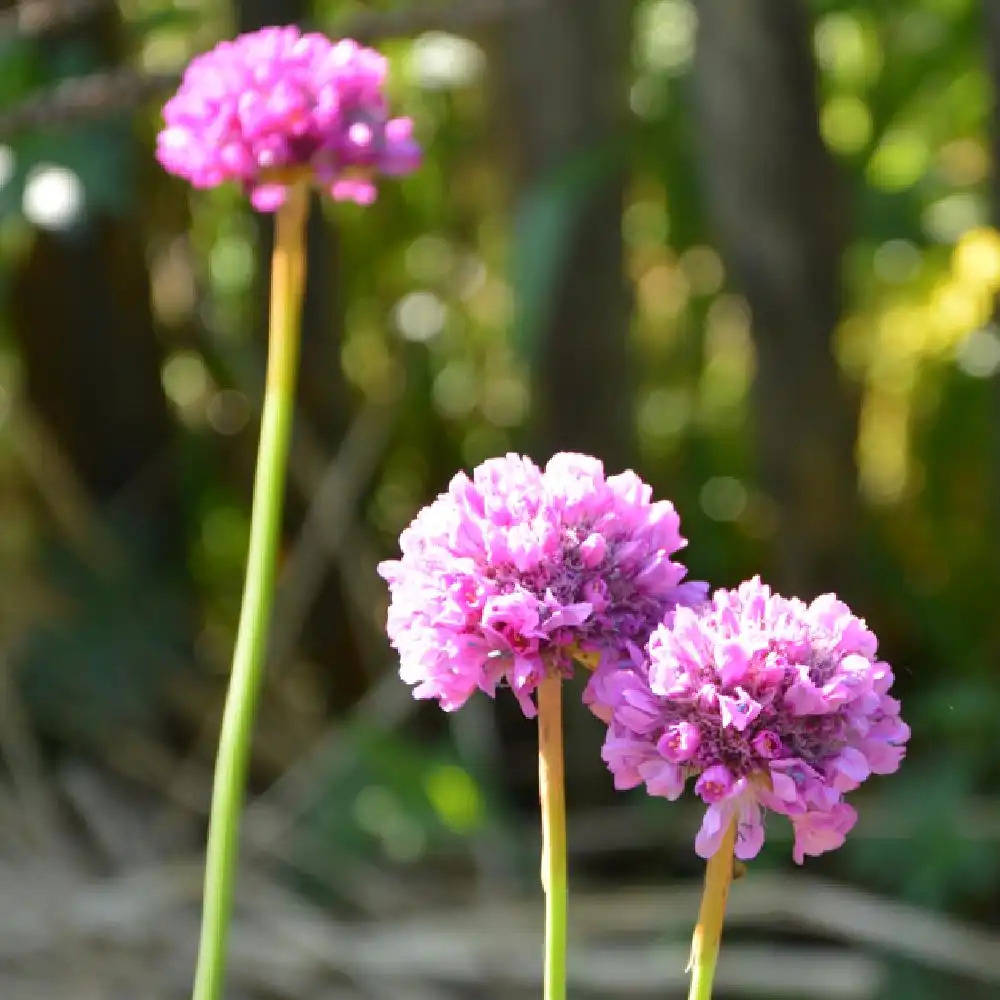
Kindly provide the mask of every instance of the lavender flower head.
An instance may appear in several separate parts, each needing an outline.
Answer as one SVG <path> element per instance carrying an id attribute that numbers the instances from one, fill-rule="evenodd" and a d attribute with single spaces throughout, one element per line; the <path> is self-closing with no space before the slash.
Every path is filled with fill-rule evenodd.
<path id="1" fill-rule="evenodd" d="M 737 820 L 736 855 L 743 860 L 756 856 L 764 840 L 763 809 L 789 816 L 794 827 L 794 861 L 839 847 L 857 819 L 855 810 L 842 799 L 872 774 L 890 774 L 898 768 L 910 730 L 899 716 L 900 703 L 888 694 L 894 678 L 889 665 L 876 658 L 877 639 L 861 620 L 833 595 L 822 595 L 809 605 L 774 594 L 755 577 L 734 591 L 720 590 L 700 608 L 678 607 L 650 637 L 646 659 L 627 669 L 600 669 L 591 680 L 586 697 L 595 713 L 610 724 L 602 754 L 620 789 L 645 784 L 648 793 L 676 800 L 689 778 L 695 778 L 694 791 L 708 807 L 695 846 L 705 859 L 715 853 L 730 822 Z"/>
<path id="2" fill-rule="evenodd" d="M 421 153 L 412 136 L 412 124 L 409 118 L 390 118 L 383 90 L 388 68 L 384 56 L 347 39 L 333 43 L 321 34 L 303 34 L 291 27 L 271 27 L 224 42 L 193 60 L 186 69 L 179 90 L 164 106 L 165 129 L 158 136 L 157 157 L 166 170 L 188 179 L 195 187 L 208 188 L 233 180 L 244 186 L 257 210 L 274 211 L 284 202 L 287 184 L 305 173 L 337 199 L 367 204 L 376 198 L 373 174 L 402 175 L 418 167 Z"/>
<path id="3" fill-rule="evenodd" d="M 682 582 L 687 570 L 670 556 L 683 547 L 677 512 L 668 501 L 651 501 L 651 489 L 631 471 L 607 478 L 598 459 L 564 452 L 553 457 L 542 471 L 528 459 L 513 454 L 484 462 L 471 476 L 456 474 L 448 490 L 420 512 L 401 537 L 402 559 L 379 565 L 391 591 L 387 631 L 401 658 L 401 678 L 415 687 L 416 698 L 437 698 L 444 710 L 456 710 L 478 689 L 492 696 L 500 682 L 508 684 L 528 718 L 536 714 L 532 693 L 548 671 L 570 675 L 573 661 L 613 663 L 635 656 L 663 615 L 677 604 L 703 601 L 706 585 Z"/>

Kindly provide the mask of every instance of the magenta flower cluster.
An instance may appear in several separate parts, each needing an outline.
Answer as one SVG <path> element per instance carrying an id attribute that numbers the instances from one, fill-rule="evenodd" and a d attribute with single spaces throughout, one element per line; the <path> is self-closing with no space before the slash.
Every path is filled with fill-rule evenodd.
<path id="1" fill-rule="evenodd" d="M 715 854 L 729 825 L 737 824 L 736 856 L 754 858 L 763 844 L 766 810 L 791 818 L 796 863 L 840 846 L 858 817 L 843 797 L 873 774 L 888 774 L 898 769 L 910 733 L 891 694 L 893 671 L 877 655 L 877 640 L 862 620 L 832 594 L 807 603 L 775 594 L 757 578 L 707 597 L 705 584 L 685 582 L 686 569 L 671 558 L 684 544 L 673 505 L 652 499 L 650 489 L 631 471 L 607 478 L 599 460 L 567 452 L 553 457 L 543 470 L 518 455 L 487 461 L 469 477 L 462 473 L 401 535 L 402 558 L 379 566 L 390 587 L 389 637 L 401 656 L 401 675 L 419 698 L 436 698 L 447 711 L 460 707 L 477 688 L 493 695 L 501 682 L 510 687 L 528 716 L 535 714 L 532 693 L 546 673 L 570 674 L 574 660 L 594 669 L 583 700 L 609 726 L 602 754 L 620 790 L 644 785 L 650 794 L 678 799 L 690 778 L 707 809 L 694 846 L 704 858 Z"/>
<path id="2" fill-rule="evenodd" d="M 644 784 L 649 793 L 675 800 L 689 778 L 707 808 L 695 848 L 703 858 L 713 855 L 732 820 L 737 820 L 737 857 L 752 859 L 763 845 L 765 809 L 788 816 L 794 829 L 794 861 L 841 846 L 857 815 L 842 798 L 873 774 L 888 774 L 898 769 L 910 731 L 900 718 L 900 703 L 888 693 L 894 679 L 889 665 L 876 657 L 877 639 L 862 621 L 831 594 L 808 603 L 780 597 L 755 578 L 734 591 L 720 590 L 700 608 L 676 608 L 650 637 L 645 658 L 629 669 L 597 671 L 586 694 L 593 710 L 610 725 L 602 754 L 620 789 Z"/>
<path id="3" fill-rule="evenodd" d="M 415 686 L 415 697 L 437 699 L 446 711 L 460 707 L 477 688 L 492 696 L 501 682 L 510 687 L 528 717 L 536 714 L 532 694 L 547 671 L 570 675 L 574 659 L 598 663 L 609 669 L 638 655 L 652 630 L 675 605 L 702 602 L 706 585 L 683 581 L 687 569 L 670 557 L 686 544 L 679 534 L 679 519 L 672 503 L 651 500 L 651 489 L 632 472 L 606 477 L 598 459 L 564 452 L 553 457 L 542 471 L 526 458 L 512 454 L 482 463 L 471 476 L 456 474 L 448 490 L 420 512 L 401 537 L 402 558 L 379 566 L 392 591 L 387 633 L 400 655 L 402 680 Z"/>
<path id="4" fill-rule="evenodd" d="M 232 180 L 244 186 L 257 210 L 272 211 L 284 203 L 287 182 L 296 172 L 307 171 L 315 183 L 327 189 L 334 198 L 366 204 L 375 199 L 374 174 L 403 175 L 417 168 L 421 156 L 408 118 L 390 118 L 384 88 L 388 66 L 383 56 L 350 40 L 331 42 L 327 37 L 289 27 L 269 27 L 220 44 L 189 63 L 179 89 L 164 107 L 165 128 L 158 136 L 157 158 L 167 170 L 185 178 L 197 187 L 208 188 Z"/>

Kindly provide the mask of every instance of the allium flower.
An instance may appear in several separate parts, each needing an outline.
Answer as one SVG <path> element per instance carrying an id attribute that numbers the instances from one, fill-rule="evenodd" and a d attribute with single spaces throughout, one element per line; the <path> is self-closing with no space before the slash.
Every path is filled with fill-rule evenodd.
<path id="1" fill-rule="evenodd" d="M 284 203 L 287 183 L 305 173 L 337 199 L 367 204 L 376 198 L 373 174 L 402 175 L 417 168 L 421 153 L 412 136 L 412 124 L 409 118 L 390 118 L 383 88 L 387 73 L 385 57 L 348 39 L 334 43 L 319 34 L 304 34 L 292 26 L 267 28 L 223 42 L 190 62 L 178 91 L 164 107 L 165 128 L 158 136 L 157 158 L 166 169 L 205 189 L 232 180 L 244 185 L 256 209 L 271 212 Z"/>
<path id="2" fill-rule="evenodd" d="M 651 794 L 677 799 L 689 778 L 695 778 L 694 791 L 708 807 L 696 843 L 696 850 L 705 859 L 715 853 L 730 822 L 738 819 L 736 855 L 743 860 L 756 856 L 764 840 L 763 809 L 789 816 L 794 827 L 794 861 L 841 846 L 857 815 L 842 798 L 872 774 L 889 774 L 898 768 L 910 730 L 899 716 L 900 703 L 888 694 L 894 678 L 889 665 L 876 658 L 877 639 L 834 595 L 823 595 L 809 604 L 775 595 L 755 577 L 734 591 L 720 590 L 700 608 L 678 607 L 650 637 L 646 658 L 627 669 L 601 668 L 590 681 L 586 701 L 610 725 L 602 754 L 620 789 L 644 784 Z"/>
<path id="3" fill-rule="evenodd" d="M 485 462 L 469 477 L 459 472 L 446 492 L 422 510 L 401 536 L 402 559 L 381 564 L 378 571 L 389 583 L 391 594 L 387 631 L 401 658 L 401 675 L 419 698 L 437 698 L 446 711 L 460 707 L 477 688 L 492 696 L 502 681 L 512 689 L 527 717 L 536 714 L 531 694 L 548 670 L 570 675 L 574 659 L 615 663 L 636 655 L 664 614 L 677 604 L 703 601 L 707 588 L 702 584 L 681 582 L 687 569 L 669 558 L 684 545 L 675 508 L 668 501 L 651 502 L 651 489 L 631 471 L 606 478 L 600 461 L 583 455 L 565 453 L 554 456 L 542 471 L 529 460 L 513 454 Z"/>

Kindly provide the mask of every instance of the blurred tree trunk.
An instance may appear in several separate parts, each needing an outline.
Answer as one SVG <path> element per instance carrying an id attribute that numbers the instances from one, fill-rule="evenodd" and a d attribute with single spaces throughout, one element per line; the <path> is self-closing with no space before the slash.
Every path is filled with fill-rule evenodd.
<path id="1" fill-rule="evenodd" d="M 621 227 L 624 169 L 620 159 L 572 197 L 568 234 L 550 295 L 550 325 L 541 332 L 534 395 L 539 455 L 543 459 L 556 450 L 573 449 L 595 454 L 617 472 L 633 458 L 632 381 L 629 368 L 629 305 L 623 274 Z M 605 0 L 552 0 L 509 17 L 504 27 L 499 60 L 498 100 L 505 102 L 504 126 L 514 145 L 520 199 L 530 196 L 543 184 L 587 158 L 607 153 L 613 159 L 624 139 L 630 4 Z"/>
<path id="2" fill-rule="evenodd" d="M 113 216 L 92 206 L 84 223 L 67 232 L 36 231 L 29 252 L 12 279 L 11 310 L 13 331 L 23 361 L 28 398 L 52 432 L 67 460 L 109 521 L 124 533 L 133 550 L 160 568 L 184 575 L 183 525 L 177 500 L 171 426 L 160 378 L 161 356 L 151 311 L 143 234 L 137 215 Z M 45 45 L 52 53 L 66 43 L 84 44 L 108 66 L 117 64 L 119 21 L 113 5 L 67 29 L 46 35 Z"/>
<path id="3" fill-rule="evenodd" d="M 982 7 L 985 54 L 993 92 L 993 108 L 990 122 L 992 225 L 1000 230 L 1000 4 L 993 0 L 984 0 Z M 1000 375 L 995 375 L 992 380 L 992 395 L 994 419 L 992 429 L 993 455 L 992 480 L 993 498 L 1000 496 Z M 1000 527 L 994 522 L 990 538 L 994 547 L 1000 545 Z M 1000 328 L 1000 297 L 994 303 L 994 324 Z"/>
<path id="4" fill-rule="evenodd" d="M 350 416 L 341 362 L 344 322 L 339 279 L 340 246 L 337 231 L 323 216 L 321 197 L 313 195 L 307 234 L 308 267 L 302 322 L 301 362 L 298 389 L 299 413 L 305 417 L 309 432 L 332 459 L 346 430 Z M 365 682 L 337 568 L 331 564 L 315 596 L 301 642 L 308 655 L 322 667 L 332 708 L 338 709 L 354 702 L 364 692 Z M 238 0 L 236 5 L 239 31 L 253 31 L 267 25 L 296 23 L 310 14 L 309 4 L 303 0 Z M 254 315 L 260 319 L 256 338 L 263 348 L 266 343 L 271 249 L 273 239 L 273 217 L 259 213 L 255 215 L 260 265 L 256 286 L 258 305 Z M 286 502 L 286 529 L 291 539 L 304 519 L 312 497 L 302 496 L 290 481 Z"/>
<path id="5" fill-rule="evenodd" d="M 695 69 L 695 96 L 705 190 L 709 208 L 730 274 L 752 309 L 757 357 L 755 396 L 761 485 L 777 505 L 774 582 L 806 596 L 837 587 L 851 589 L 858 505 L 854 455 L 858 406 L 839 377 L 830 342 L 841 310 L 840 263 L 848 235 L 848 201 L 845 186 L 818 132 L 815 68 L 811 50 L 811 24 L 798 0 L 697 0 L 699 23 Z"/>
<path id="6" fill-rule="evenodd" d="M 634 462 L 633 393 L 629 340 L 630 305 L 624 278 L 621 228 L 625 166 L 622 154 L 627 110 L 627 65 L 632 5 L 618 0 L 553 0 L 508 17 L 498 34 L 496 99 L 500 106 L 502 135 L 514 149 L 518 201 L 541 197 L 568 197 L 561 210 L 570 213 L 551 287 L 542 290 L 547 297 L 547 327 L 539 331 L 540 343 L 529 346 L 537 360 L 533 390 L 535 429 L 532 451 L 542 463 L 557 450 L 579 450 L 602 458 L 610 472 L 617 472 Z M 601 741 L 600 725 L 585 712 L 566 712 L 567 779 L 572 800 L 581 805 L 609 799 L 611 784 L 596 749 Z M 523 721 L 512 699 L 497 699 L 502 738 L 514 759 L 531 759 L 532 748 L 518 743 L 525 739 Z M 507 772 L 527 807 L 538 799 L 531 764 Z M 566 178 L 605 156 L 610 168 L 596 170 L 586 184 Z"/>
<path id="7" fill-rule="evenodd" d="M 191 658 L 193 622 L 184 520 L 180 503 L 173 428 L 161 382 L 161 357 L 151 305 L 141 213 L 127 208 L 133 185 L 113 210 L 92 194 L 79 220 L 62 230 L 37 229 L 10 282 L 10 326 L 22 361 L 26 395 L 93 505 L 81 519 L 89 533 L 84 546 L 55 532 L 43 549 L 48 584 L 60 597 L 60 614 L 40 620 L 20 637 L 17 661 L 19 687 L 34 720 L 64 745 L 117 752 L 109 746 L 130 732 L 165 732 L 171 712 L 166 693 Z M 91 16 L 48 32 L 37 50 L 52 71 L 84 56 L 100 66 L 115 67 L 121 56 L 121 25 L 115 5 L 100 5 Z M 96 129 L 89 141 L 117 145 L 110 154 L 127 166 L 136 141 L 126 122 Z"/>
<path id="8" fill-rule="evenodd" d="M 991 79 L 993 94 L 993 112 L 990 123 L 990 135 L 992 158 L 992 212 L 995 225 L 1000 225 L 1000 5 L 993 0 L 982 0 L 982 14 L 984 29 L 983 37 L 987 64 Z"/>

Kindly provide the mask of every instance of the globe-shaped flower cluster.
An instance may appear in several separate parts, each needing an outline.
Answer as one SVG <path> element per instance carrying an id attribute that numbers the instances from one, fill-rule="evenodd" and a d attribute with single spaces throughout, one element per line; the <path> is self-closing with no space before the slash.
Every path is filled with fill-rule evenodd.
<path id="1" fill-rule="evenodd" d="M 695 779 L 694 791 L 708 807 L 695 846 L 703 858 L 715 853 L 730 822 L 737 821 L 736 856 L 754 858 L 763 844 L 765 807 L 792 819 L 795 861 L 841 846 L 857 815 L 842 798 L 872 774 L 889 774 L 898 768 L 910 730 L 899 716 L 900 703 L 888 694 L 894 678 L 889 665 L 876 658 L 876 636 L 834 595 L 821 596 L 809 604 L 781 597 L 754 578 L 733 591 L 720 590 L 700 608 L 678 607 L 650 637 L 646 656 L 625 670 L 603 666 L 590 681 L 586 698 L 595 712 L 610 724 L 602 754 L 620 789 L 644 784 L 651 794 L 677 799 L 689 778 Z"/>
<path id="2" fill-rule="evenodd" d="M 412 136 L 412 124 L 409 118 L 390 118 L 384 88 L 388 68 L 384 56 L 351 40 L 332 41 L 317 33 L 302 33 L 292 26 L 266 28 L 219 44 L 212 50 L 195 58 L 186 69 L 179 90 L 164 107 L 165 127 L 158 137 L 157 157 L 166 170 L 186 178 L 197 187 L 212 187 L 231 180 L 243 185 L 257 210 L 272 211 L 284 203 L 288 183 L 303 176 L 328 190 L 335 199 L 368 204 L 377 194 L 372 178 L 375 174 L 402 175 L 417 168 L 421 153 Z"/>
<path id="3" fill-rule="evenodd" d="M 553 457 L 542 471 L 526 458 L 512 454 L 482 463 L 471 476 L 456 474 L 448 490 L 420 512 L 401 537 L 402 558 L 378 567 L 391 588 L 388 635 L 400 655 L 402 680 L 414 685 L 417 698 L 437 698 L 446 711 L 460 707 L 478 688 L 492 696 L 500 683 L 510 686 L 527 716 L 535 715 L 532 693 L 548 671 L 569 675 L 574 659 L 611 668 L 638 656 L 651 631 L 675 605 L 704 601 L 705 585 L 683 581 L 687 569 L 670 558 L 685 544 L 679 533 L 679 518 L 671 502 L 651 500 L 651 489 L 632 472 L 606 477 L 598 459 L 564 452 Z"/>

